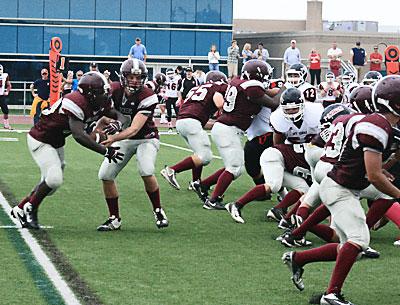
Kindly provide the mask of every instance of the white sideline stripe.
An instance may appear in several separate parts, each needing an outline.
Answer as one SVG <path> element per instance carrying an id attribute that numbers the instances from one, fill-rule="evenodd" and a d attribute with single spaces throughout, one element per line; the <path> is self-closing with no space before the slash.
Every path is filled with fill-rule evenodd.
<path id="1" fill-rule="evenodd" d="M 16 138 L 1 137 L 0 138 L 0 142 L 17 142 L 20 140 Z"/>
<path id="2" fill-rule="evenodd" d="M 24 229 L 20 228 L 19 230 L 26 243 L 31 250 L 35 257 L 38 262 L 46 273 L 49 278 L 53 283 L 56 288 L 67 305 L 81 305 L 81 304 L 70 288 L 61 276 L 49 258 L 41 248 L 39 244 L 29 231 L 28 229 Z M 8 215 L 10 215 L 11 207 L 1 192 L 0 193 L 0 204 Z M 15 225 L 20 227 L 18 221 L 13 218 L 9 216 L 11 220 L 15 223 Z"/>
<path id="3" fill-rule="evenodd" d="M 20 133 L 27 133 L 31 130 L 17 129 L 11 129 L 13 130 L 5 129 L 0 129 L 0 132 L 15 133 L 13 132 Z"/>
<path id="4" fill-rule="evenodd" d="M 2 225 L 4 226 L 0 226 L 0 229 L 21 229 L 21 226 L 17 225 Z M 44 229 L 52 229 L 55 227 L 51 226 L 44 226 L 40 225 L 41 228 Z"/>
<path id="5" fill-rule="evenodd" d="M 189 152 L 194 152 L 190 149 L 179 146 L 174 145 L 166 143 L 160 142 L 160 145 L 177 149 Z M 217 156 L 213 155 L 213 158 L 218 159 L 223 159 L 219 156 Z"/>

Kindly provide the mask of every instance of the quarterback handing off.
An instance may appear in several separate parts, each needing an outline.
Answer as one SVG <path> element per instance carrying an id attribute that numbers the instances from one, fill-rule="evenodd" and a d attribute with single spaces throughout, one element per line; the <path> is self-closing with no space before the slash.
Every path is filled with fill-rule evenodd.
<path id="1" fill-rule="evenodd" d="M 118 193 L 115 180 L 119 173 L 127 164 L 134 155 L 136 155 L 138 169 L 144 183 L 145 189 L 152 204 L 156 225 L 159 228 L 167 227 L 169 223 L 160 203 L 160 195 L 158 182 L 154 174 L 155 168 L 156 156 L 160 146 L 158 132 L 153 120 L 153 114 L 158 102 L 157 95 L 149 88 L 145 84 L 147 80 L 147 69 L 144 63 L 137 59 L 128 59 L 123 62 L 120 69 L 120 81 L 111 83 L 112 91 L 112 99 L 114 103 L 114 107 L 131 120 L 131 125 L 117 134 L 112 134 L 120 130 L 121 122 L 117 122 L 114 131 L 110 129 L 108 138 L 101 143 L 110 148 L 114 147 L 113 142 L 125 156 L 120 163 L 110 163 L 106 158 L 103 162 L 99 171 L 99 179 L 102 180 L 105 198 L 109 211 L 109 218 L 101 225 L 96 229 L 100 231 L 109 231 L 121 229 L 121 219 L 119 214 Z"/>
<path id="2" fill-rule="evenodd" d="M 107 116 L 125 122 L 124 116 L 112 109 L 112 104 L 109 98 L 109 84 L 103 75 L 98 72 L 88 72 L 81 79 L 78 86 L 79 90 L 66 95 L 55 103 L 47 113 L 43 112 L 38 123 L 31 129 L 27 137 L 28 146 L 31 154 L 41 171 L 41 180 L 31 193 L 12 209 L 11 215 L 21 223 L 22 227 L 36 229 L 40 228 L 38 221 L 38 208 L 45 197 L 53 193 L 61 186 L 63 179 L 65 138 L 71 134 L 79 144 L 91 150 L 104 155 L 108 162 L 118 163 L 122 159 L 123 153 L 119 152 L 119 147 L 106 147 L 93 140 L 85 131 L 85 127 L 103 116 Z"/>

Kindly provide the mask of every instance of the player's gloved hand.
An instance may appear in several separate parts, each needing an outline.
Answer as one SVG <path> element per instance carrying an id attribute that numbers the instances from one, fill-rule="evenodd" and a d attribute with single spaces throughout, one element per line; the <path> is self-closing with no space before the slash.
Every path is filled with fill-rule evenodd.
<path id="1" fill-rule="evenodd" d="M 288 82 L 284 82 L 286 83 L 284 85 L 286 89 L 293 88 L 294 86 L 294 85 Z"/>
<path id="2" fill-rule="evenodd" d="M 107 147 L 107 148 L 106 152 L 104 156 L 108 159 L 109 163 L 113 162 L 117 163 L 122 160 L 123 160 L 124 153 L 119 152 L 120 147 Z"/>
<path id="3" fill-rule="evenodd" d="M 117 132 L 122 130 L 122 123 L 119 121 L 113 121 L 109 123 L 103 130 L 107 135 L 111 135 L 116 133 Z"/>

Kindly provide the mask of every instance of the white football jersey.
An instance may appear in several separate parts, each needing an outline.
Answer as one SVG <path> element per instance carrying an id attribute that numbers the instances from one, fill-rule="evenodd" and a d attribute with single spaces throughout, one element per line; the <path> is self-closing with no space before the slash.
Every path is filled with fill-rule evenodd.
<path id="1" fill-rule="evenodd" d="M 2 75 L 0 75 L 0 95 L 4 95 L 5 92 L 7 88 L 8 73 L 2 73 Z"/>
<path id="2" fill-rule="evenodd" d="M 314 86 L 307 82 L 306 82 L 297 87 L 303 94 L 305 100 L 309 102 L 315 102 L 317 98 L 317 90 Z"/>
<path id="3" fill-rule="evenodd" d="M 275 131 L 284 134 L 286 138 L 285 144 L 295 144 L 304 143 L 309 140 L 307 136 L 312 135 L 318 134 L 320 131 L 320 120 L 322 113 L 324 109 L 321 103 L 315 103 L 305 102 L 304 115 L 302 120 L 302 124 L 299 129 L 292 121 L 285 118 L 281 106 L 277 109 L 271 114 L 270 121 L 272 126 Z"/>
<path id="4" fill-rule="evenodd" d="M 178 96 L 178 92 L 180 89 L 182 80 L 180 76 L 181 75 L 175 75 L 171 80 L 168 76 L 165 84 L 165 96 L 168 97 L 173 98 L 177 98 Z"/>
<path id="5" fill-rule="evenodd" d="M 324 96 L 320 96 L 320 99 L 324 101 L 328 101 L 330 102 L 335 101 L 337 97 L 334 95 L 334 91 L 338 90 L 340 89 L 340 85 L 338 82 L 334 82 L 331 84 L 330 84 L 327 82 L 321 82 L 320 87 L 320 89 L 326 91 L 326 95 Z"/>
<path id="6" fill-rule="evenodd" d="M 254 138 L 262 135 L 269 132 L 273 132 L 273 130 L 270 124 L 271 109 L 267 107 L 262 107 L 261 111 L 254 117 L 252 122 L 248 129 L 246 131 L 248 140 L 250 141 Z"/>

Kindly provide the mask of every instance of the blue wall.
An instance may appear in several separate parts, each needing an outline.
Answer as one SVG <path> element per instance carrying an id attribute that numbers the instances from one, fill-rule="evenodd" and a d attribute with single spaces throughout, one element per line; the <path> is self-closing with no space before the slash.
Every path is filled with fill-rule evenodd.
<path id="1" fill-rule="evenodd" d="M 61 36 L 63 43 L 63 54 L 101 55 L 105 56 L 117 55 L 126 56 L 135 39 L 138 35 L 147 48 L 148 53 L 152 55 L 207 55 L 211 44 L 216 44 L 222 55 L 226 55 L 226 50 L 230 43 L 232 32 L 223 32 L 219 30 L 232 30 L 232 0 L 103 0 L 0 0 L 0 37 L 2 37 L 0 45 L 0 53 L 15 53 L 44 54 L 48 53 L 49 42 L 52 36 Z M 64 26 L 69 24 L 68 19 L 81 20 L 70 24 L 90 26 L 88 28 L 72 27 Z M 193 23 L 193 25 L 178 25 L 160 24 L 158 22 Z M 66 21 L 44 21 L 40 18 L 59 19 L 67 19 Z M 91 20 L 105 20 L 116 21 L 109 23 L 95 23 Z M 120 29 L 119 26 L 136 27 L 139 29 Z M 33 23 L 39 26 L 21 26 L 25 23 Z M 21 24 L 20 26 L 6 25 L 11 22 Z M 199 31 L 199 29 L 213 29 L 218 31 Z M 3 18 L 21 18 L 21 20 L 7 20 Z M 22 20 L 25 18 L 39 18 L 39 20 Z M 118 21 L 134 21 L 131 23 L 122 23 Z M 209 26 L 194 23 L 214 24 Z M 144 24 L 139 22 L 150 22 L 153 24 Z M 100 28 L 90 27 L 97 24 Z M 151 29 L 141 29 L 148 26 Z M 161 30 L 173 27 L 175 29 Z M 110 26 L 118 28 L 106 28 Z"/>

